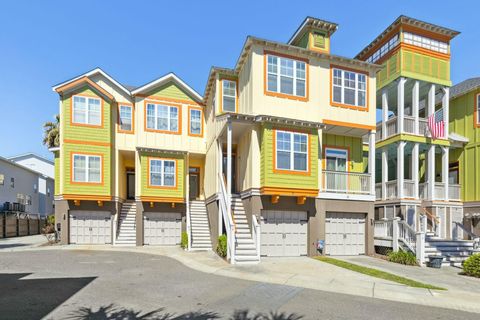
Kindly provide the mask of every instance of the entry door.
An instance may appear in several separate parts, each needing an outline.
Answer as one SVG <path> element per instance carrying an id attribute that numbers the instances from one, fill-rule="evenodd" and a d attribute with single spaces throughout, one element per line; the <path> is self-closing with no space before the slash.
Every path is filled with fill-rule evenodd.
<path id="1" fill-rule="evenodd" d="M 131 200 L 135 199 L 135 174 L 133 173 L 127 173 L 127 199 L 131 199 Z"/>
<path id="2" fill-rule="evenodd" d="M 329 255 L 356 255 L 365 254 L 365 215 L 356 213 L 327 213 L 326 222 L 326 226 L 325 253 Z"/>
<path id="3" fill-rule="evenodd" d="M 232 183 L 231 192 L 234 193 L 236 192 L 236 154 L 234 153 L 232 153 Z M 223 155 L 223 167 L 222 165 L 223 174 L 225 177 L 226 180 L 227 174 L 227 155 L 225 152 Z"/>
<path id="4" fill-rule="evenodd" d="M 189 170 L 189 198 L 192 200 L 197 199 L 199 196 L 199 168 L 194 167 L 190 167 Z"/>

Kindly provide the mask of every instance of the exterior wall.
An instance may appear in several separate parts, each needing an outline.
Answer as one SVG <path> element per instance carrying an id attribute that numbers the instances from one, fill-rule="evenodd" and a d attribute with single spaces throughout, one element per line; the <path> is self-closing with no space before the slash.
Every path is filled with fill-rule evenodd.
<path id="1" fill-rule="evenodd" d="M 210 236 L 212 244 L 212 249 L 215 250 L 218 244 L 218 240 L 219 228 L 221 227 L 219 224 L 219 213 L 218 202 L 216 201 L 212 201 L 206 204 L 208 205 L 206 206 L 207 210 L 209 225 Z"/>
<path id="2" fill-rule="evenodd" d="M 60 184 L 62 177 L 61 179 L 60 170 L 61 165 L 60 162 L 60 153 L 61 152 L 58 151 L 54 152 L 54 159 L 55 173 L 55 177 L 54 182 L 55 180 L 54 189 L 54 195 L 58 195 L 62 193 L 61 187 Z"/>
<path id="3" fill-rule="evenodd" d="M 54 163 L 48 160 L 42 158 L 33 154 L 28 154 L 26 155 L 9 158 L 9 160 L 13 161 L 19 164 L 27 167 L 33 170 L 54 179 Z"/>
<path id="4" fill-rule="evenodd" d="M 323 133 L 322 138 L 322 152 L 321 156 L 322 160 L 322 169 L 326 169 L 325 156 L 325 148 L 331 147 L 333 148 L 346 149 L 348 152 L 348 162 L 347 171 L 352 172 L 362 173 L 366 170 L 366 166 L 364 161 L 363 152 L 363 145 L 362 138 L 336 135 L 329 134 Z"/>

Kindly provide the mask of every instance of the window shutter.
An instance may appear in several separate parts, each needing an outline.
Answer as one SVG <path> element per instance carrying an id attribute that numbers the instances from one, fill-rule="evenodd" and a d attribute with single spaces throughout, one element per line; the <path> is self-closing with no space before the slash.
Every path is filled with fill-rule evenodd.
<path id="1" fill-rule="evenodd" d="M 315 33 L 314 34 L 314 46 L 320 48 L 325 48 L 325 36 L 323 34 Z"/>

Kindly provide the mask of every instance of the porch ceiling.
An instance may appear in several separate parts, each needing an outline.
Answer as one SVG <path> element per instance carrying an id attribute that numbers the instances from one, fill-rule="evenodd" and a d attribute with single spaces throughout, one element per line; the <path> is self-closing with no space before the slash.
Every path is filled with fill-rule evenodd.
<path id="1" fill-rule="evenodd" d="M 358 137 L 362 137 L 367 134 L 368 134 L 369 130 L 367 129 L 349 127 L 336 125 L 331 125 L 327 124 L 323 132 L 326 133 L 337 135 L 349 136 Z"/>

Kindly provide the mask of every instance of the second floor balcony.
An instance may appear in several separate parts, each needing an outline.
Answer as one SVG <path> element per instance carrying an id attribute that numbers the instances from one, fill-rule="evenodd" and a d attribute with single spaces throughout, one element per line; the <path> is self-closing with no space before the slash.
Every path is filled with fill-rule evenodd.
<path id="1" fill-rule="evenodd" d="M 430 132 L 427 125 L 427 119 L 423 118 L 418 118 L 418 125 L 416 122 L 415 117 L 411 116 L 403 116 L 403 128 L 404 129 L 400 130 L 399 121 L 399 116 L 395 116 L 388 119 L 385 123 L 385 131 L 381 122 L 377 124 L 376 135 L 376 141 L 380 141 L 396 135 L 403 133 L 421 136 L 430 137 Z"/>
<path id="2" fill-rule="evenodd" d="M 428 200 L 457 201 L 461 201 L 461 186 L 458 184 L 448 184 L 448 194 L 445 189 L 446 188 L 445 183 L 439 182 L 435 182 L 433 190 L 433 195 L 430 195 L 428 182 L 418 184 L 418 189 L 416 190 L 416 185 L 414 181 L 405 179 L 403 183 L 403 198 L 409 199 Z M 386 181 L 385 189 L 383 188 L 382 183 L 375 183 L 375 194 L 377 200 L 394 200 L 399 199 L 398 192 L 398 180 Z M 382 193 L 385 192 L 385 197 Z"/>
<path id="3" fill-rule="evenodd" d="M 365 173 L 347 172 L 339 171 L 333 171 L 323 170 L 321 174 L 321 186 L 320 193 L 324 194 L 331 194 L 330 198 L 335 198 L 335 195 L 349 195 L 372 196 L 373 199 L 374 193 L 371 174 Z"/>

